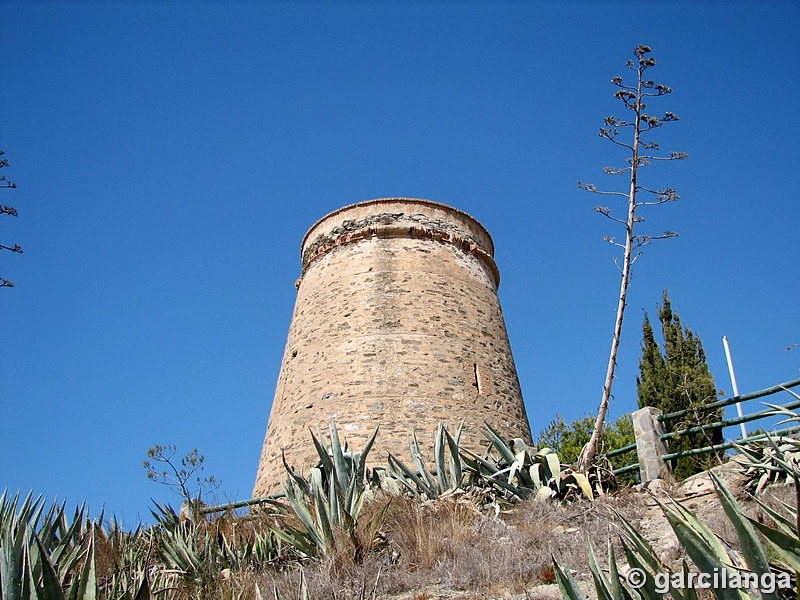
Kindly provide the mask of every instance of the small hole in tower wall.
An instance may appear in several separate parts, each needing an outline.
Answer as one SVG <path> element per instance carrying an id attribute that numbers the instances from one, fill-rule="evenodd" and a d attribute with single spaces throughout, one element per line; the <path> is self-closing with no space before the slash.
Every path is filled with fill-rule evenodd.
<path id="1" fill-rule="evenodd" d="M 474 381 L 472 385 L 476 388 L 479 395 L 483 393 L 481 384 L 480 371 L 478 364 L 474 362 L 473 367 Z"/>

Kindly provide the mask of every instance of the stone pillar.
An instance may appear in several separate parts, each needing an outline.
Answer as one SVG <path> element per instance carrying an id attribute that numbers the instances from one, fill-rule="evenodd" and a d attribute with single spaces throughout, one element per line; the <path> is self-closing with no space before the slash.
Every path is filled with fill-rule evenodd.
<path id="1" fill-rule="evenodd" d="M 663 424 L 656 419 L 662 414 L 661 410 L 649 406 L 632 412 L 632 418 L 637 448 L 641 481 L 643 484 L 656 479 L 671 479 L 672 475 L 670 466 L 661 457 L 669 452 L 666 442 L 660 439 L 664 432 Z"/>

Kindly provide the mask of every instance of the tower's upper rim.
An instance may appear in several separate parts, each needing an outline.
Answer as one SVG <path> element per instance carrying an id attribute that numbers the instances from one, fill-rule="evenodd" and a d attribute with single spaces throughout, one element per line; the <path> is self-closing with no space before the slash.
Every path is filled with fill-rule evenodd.
<path id="1" fill-rule="evenodd" d="M 494 244 L 491 236 L 487 229 L 473 216 L 461 210 L 446 204 L 425 199 L 398 197 L 388 197 L 368 200 L 359 202 L 344 206 L 327 214 L 314 223 L 308 230 L 301 243 L 301 255 L 303 254 L 313 233 L 318 232 L 321 225 L 344 213 L 372 206 L 384 206 L 417 205 L 443 211 L 468 222 L 477 229 L 478 236 L 482 245 L 489 256 L 494 256 Z"/>

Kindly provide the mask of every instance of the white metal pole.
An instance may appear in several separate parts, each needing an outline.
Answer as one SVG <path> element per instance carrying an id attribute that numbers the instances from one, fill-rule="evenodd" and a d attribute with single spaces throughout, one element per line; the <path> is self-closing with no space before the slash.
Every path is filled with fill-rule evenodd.
<path id="1" fill-rule="evenodd" d="M 726 336 L 723 336 L 722 339 L 725 350 L 729 372 L 734 394 L 734 396 L 739 396 L 739 393 L 734 370 L 729 346 L 728 341 Z M 744 423 L 740 423 L 742 438 L 747 438 L 747 433 L 746 428 Z M 741 403 L 737 401 L 736 405 L 738 416 L 742 417 L 743 415 Z"/>

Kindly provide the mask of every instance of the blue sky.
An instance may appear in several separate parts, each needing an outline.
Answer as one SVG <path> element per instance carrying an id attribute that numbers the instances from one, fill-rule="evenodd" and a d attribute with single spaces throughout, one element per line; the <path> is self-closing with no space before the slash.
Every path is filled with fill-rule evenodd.
<path id="1" fill-rule="evenodd" d="M 0 200 L 19 209 L 18 219 L 0 216 L 0 244 L 24 246 L 24 255 L 0 252 L 0 274 L 17 286 L 0 289 L 3 334 L 0 361 L 0 486 L 106 507 L 130 522 L 147 516 L 151 498 L 178 499 L 146 478 L 141 463 L 152 444 L 175 443 L 183 453 L 196 446 L 206 455 L 207 471 L 222 479 L 221 499 L 250 496 L 295 296 L 301 238 L 317 219 L 340 206 L 375 197 L 408 196 L 441 201 L 471 213 L 492 232 L 502 279 L 500 294 L 532 429 L 537 433 L 559 412 L 569 421 L 597 409 L 608 356 L 619 284 L 612 249 L 601 237 L 620 233 L 591 209 L 600 199 L 577 188 L 578 180 L 613 185 L 602 169 L 624 157 L 596 134 L 605 116 L 621 113 L 610 82 L 640 42 L 651 46 L 658 63 L 652 77 L 675 91 L 651 107 L 681 116 L 655 136 L 664 149 L 687 152 L 689 160 L 652 167 L 643 183 L 677 188 L 681 201 L 645 212 L 644 232 L 678 231 L 681 237 L 649 247 L 635 266 L 611 416 L 634 409 L 643 309 L 653 314 L 665 286 L 684 322 L 702 337 L 718 387 L 731 391 L 720 337 L 729 338 L 742 393 L 800 377 L 800 349 L 783 351 L 800 340 L 798 157 L 800 80 L 796 75 L 800 5 L 792 2 L 561 2 L 330 2 L 4 2 L 0 16 L 0 145 L 12 165 L 2 172 L 19 185 Z"/>

